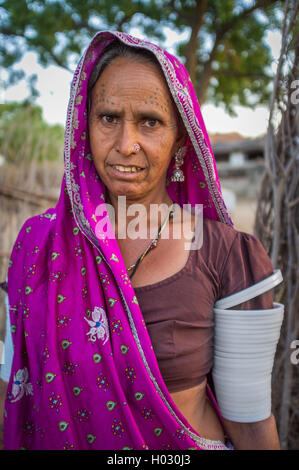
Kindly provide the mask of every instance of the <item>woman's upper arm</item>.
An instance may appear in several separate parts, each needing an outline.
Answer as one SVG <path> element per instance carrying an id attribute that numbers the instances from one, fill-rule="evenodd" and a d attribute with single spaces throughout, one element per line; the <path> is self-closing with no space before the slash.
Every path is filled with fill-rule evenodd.
<path id="1" fill-rule="evenodd" d="M 269 276 L 273 273 L 274 269 L 270 259 L 265 249 L 259 239 L 253 235 L 242 232 L 237 232 L 236 236 L 233 242 L 229 253 L 224 263 L 220 277 L 221 281 L 220 292 L 220 298 L 226 297 L 249 287 L 261 281 Z M 265 309 L 273 307 L 273 289 L 268 291 L 248 301 L 230 308 L 240 310 Z"/>

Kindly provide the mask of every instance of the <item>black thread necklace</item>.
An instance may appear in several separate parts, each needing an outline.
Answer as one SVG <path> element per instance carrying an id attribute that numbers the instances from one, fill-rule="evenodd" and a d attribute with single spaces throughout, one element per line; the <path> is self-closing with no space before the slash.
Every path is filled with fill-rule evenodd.
<path id="1" fill-rule="evenodd" d="M 164 221 L 160 226 L 157 233 L 156 237 L 154 238 L 150 244 L 142 254 L 137 260 L 136 263 L 132 264 L 127 270 L 128 272 L 133 269 L 132 273 L 128 276 L 131 280 L 136 271 L 140 263 L 144 258 L 151 250 L 157 246 L 158 240 L 160 235 L 162 231 L 165 227 L 167 222 L 173 217 L 174 213 L 175 206 L 173 205 L 176 203 L 173 203 L 168 215 Z"/>

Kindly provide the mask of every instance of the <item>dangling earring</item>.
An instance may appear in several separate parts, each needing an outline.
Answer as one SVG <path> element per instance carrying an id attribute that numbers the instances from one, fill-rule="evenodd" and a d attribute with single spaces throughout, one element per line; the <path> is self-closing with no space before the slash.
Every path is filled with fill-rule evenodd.
<path id="1" fill-rule="evenodd" d="M 174 157 L 175 159 L 175 164 L 171 179 L 172 182 L 183 182 L 184 180 L 184 176 L 183 172 L 180 168 L 180 167 L 183 163 L 187 148 L 183 145 L 176 153 Z"/>

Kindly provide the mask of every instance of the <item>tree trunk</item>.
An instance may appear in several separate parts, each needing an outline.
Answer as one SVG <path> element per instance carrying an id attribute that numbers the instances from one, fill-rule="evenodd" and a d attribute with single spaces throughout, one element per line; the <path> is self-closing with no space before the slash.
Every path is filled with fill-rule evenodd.
<path id="1" fill-rule="evenodd" d="M 202 26 L 204 18 L 204 15 L 207 9 L 207 0 L 197 0 L 196 4 L 195 13 L 195 17 L 193 21 L 190 39 L 186 47 L 186 67 L 193 83 L 196 83 L 196 74 L 198 62 L 197 58 L 198 40 L 198 34 Z"/>
<path id="2" fill-rule="evenodd" d="M 210 56 L 207 62 L 205 62 L 202 75 L 200 79 L 199 85 L 197 87 L 197 95 L 200 105 L 204 104 L 207 98 L 207 94 L 211 78 L 213 75 L 212 63 L 216 54 L 218 46 L 220 42 L 220 41 L 216 39 L 212 50 L 210 54 Z"/>

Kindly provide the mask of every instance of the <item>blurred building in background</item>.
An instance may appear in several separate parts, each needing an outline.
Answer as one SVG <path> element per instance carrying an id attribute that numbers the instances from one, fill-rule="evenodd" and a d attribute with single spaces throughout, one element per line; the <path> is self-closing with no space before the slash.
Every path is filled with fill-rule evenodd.
<path id="1" fill-rule="evenodd" d="M 262 175 L 264 171 L 264 154 L 265 136 L 254 138 L 246 138 L 237 133 L 230 133 L 228 134 L 215 134 L 210 135 L 211 143 L 216 160 L 218 172 L 223 188 L 231 191 L 235 194 L 236 198 L 246 198 L 253 199 L 257 197 L 261 181 Z"/>

